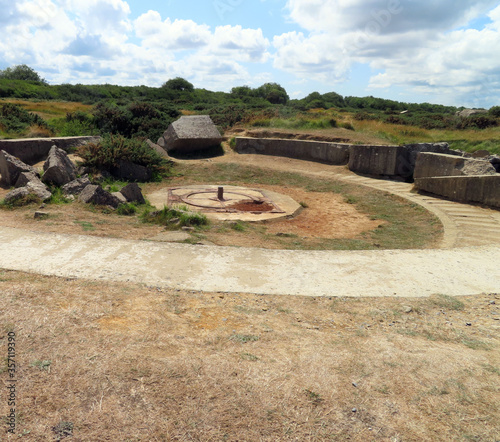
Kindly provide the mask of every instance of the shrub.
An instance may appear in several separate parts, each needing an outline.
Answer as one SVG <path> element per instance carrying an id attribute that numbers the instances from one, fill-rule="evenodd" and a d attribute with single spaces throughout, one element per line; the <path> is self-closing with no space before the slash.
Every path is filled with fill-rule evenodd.
<path id="1" fill-rule="evenodd" d="M 77 151 L 78 155 L 84 160 L 84 166 L 88 167 L 95 171 L 102 170 L 110 170 L 118 165 L 122 161 L 127 161 L 147 167 L 157 176 L 165 176 L 169 173 L 172 164 L 166 160 L 158 153 L 154 150 L 144 141 L 138 138 L 128 139 L 120 135 L 105 135 L 102 139 L 100 143 L 89 143 L 79 147 Z"/>
<path id="2" fill-rule="evenodd" d="M 495 117 L 500 117 L 500 106 L 494 106 L 489 110 L 489 114 Z"/>
<path id="3" fill-rule="evenodd" d="M 0 108 L 0 123 L 6 130 L 14 132 L 23 132 L 30 126 L 38 126 L 42 128 L 48 129 L 48 125 L 42 118 L 35 114 L 28 112 L 20 106 L 10 103 L 4 103 Z"/>

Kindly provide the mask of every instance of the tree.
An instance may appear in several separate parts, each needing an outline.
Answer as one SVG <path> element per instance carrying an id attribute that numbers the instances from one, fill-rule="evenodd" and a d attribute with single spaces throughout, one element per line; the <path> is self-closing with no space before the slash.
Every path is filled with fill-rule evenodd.
<path id="1" fill-rule="evenodd" d="M 500 117 L 500 106 L 495 106 L 491 108 L 490 107 L 489 114 L 495 117 Z"/>
<path id="2" fill-rule="evenodd" d="M 188 81 L 180 77 L 176 77 L 176 78 L 168 80 L 163 86 L 164 88 L 173 90 L 178 91 L 186 91 L 190 92 L 194 91 L 194 85 Z"/>
<path id="3" fill-rule="evenodd" d="M 18 80 L 29 81 L 37 82 L 46 84 L 46 81 L 34 70 L 28 66 L 24 64 L 11 67 L 9 67 L 2 71 L 0 71 L 0 79 Z"/>
<path id="4" fill-rule="evenodd" d="M 289 97 L 285 89 L 280 85 L 276 83 L 267 83 L 256 89 L 257 96 L 264 98 L 272 104 L 285 104 L 289 101 Z"/>

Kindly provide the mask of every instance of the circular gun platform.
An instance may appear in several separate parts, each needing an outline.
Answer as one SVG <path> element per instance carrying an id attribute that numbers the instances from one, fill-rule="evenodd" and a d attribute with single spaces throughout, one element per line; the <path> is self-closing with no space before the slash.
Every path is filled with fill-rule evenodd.
<path id="1" fill-rule="evenodd" d="M 165 206 L 185 205 L 192 210 L 200 211 L 212 219 L 225 220 L 257 221 L 272 220 L 296 216 L 302 209 L 301 205 L 288 196 L 267 190 L 233 186 L 203 185 L 187 186 L 163 189 L 148 195 L 150 203 L 160 209 Z"/>

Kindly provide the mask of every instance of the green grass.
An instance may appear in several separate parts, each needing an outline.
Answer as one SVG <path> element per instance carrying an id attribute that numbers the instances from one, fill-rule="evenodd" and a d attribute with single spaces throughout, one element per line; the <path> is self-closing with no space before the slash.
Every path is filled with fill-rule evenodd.
<path id="1" fill-rule="evenodd" d="M 185 206 L 181 206 L 169 208 L 165 206 L 162 210 L 156 211 L 152 211 L 149 207 L 140 215 L 143 222 L 158 224 L 174 229 L 184 227 L 200 227 L 209 225 L 208 218 L 202 213 L 191 211 Z"/>
<path id="2" fill-rule="evenodd" d="M 91 222 L 83 221 L 74 221 L 74 223 L 79 225 L 82 227 L 83 231 L 94 231 L 95 229 L 95 228 Z"/>
<path id="3" fill-rule="evenodd" d="M 244 344 L 250 342 L 255 342 L 259 340 L 260 339 L 259 337 L 254 335 L 238 334 L 232 334 L 229 339 L 234 342 L 238 342 Z"/>
<path id="4" fill-rule="evenodd" d="M 448 295 L 440 294 L 436 294 L 429 298 L 428 302 L 440 308 L 448 310 L 459 311 L 464 310 L 465 304 L 457 298 Z"/>

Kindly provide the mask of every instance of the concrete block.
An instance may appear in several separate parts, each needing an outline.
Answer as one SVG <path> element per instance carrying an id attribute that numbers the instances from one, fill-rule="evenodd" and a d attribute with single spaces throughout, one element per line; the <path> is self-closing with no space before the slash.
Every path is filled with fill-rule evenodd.
<path id="1" fill-rule="evenodd" d="M 419 153 L 415 165 L 414 178 L 454 176 L 477 175 L 496 175 L 496 170 L 489 161 L 443 154 L 429 153 Z"/>
<path id="2" fill-rule="evenodd" d="M 206 149 L 217 145 L 222 142 L 222 138 L 216 126 L 208 115 L 201 115 L 197 116 L 183 116 L 169 126 L 157 143 L 162 148 L 169 152 L 173 151 L 185 153 Z"/>
<path id="3" fill-rule="evenodd" d="M 448 198 L 454 201 L 469 203 L 479 203 L 494 207 L 500 208 L 500 174 L 494 175 L 466 176 L 430 177 L 416 178 L 414 188 L 430 193 Z"/>
<path id="4" fill-rule="evenodd" d="M 344 165 L 348 163 L 349 153 L 349 145 L 327 142 L 322 142 L 298 140 L 270 138 L 256 138 L 238 137 L 236 140 L 236 151 L 241 154 L 258 154 L 280 156 L 302 160 L 313 161 L 336 165 Z"/>

